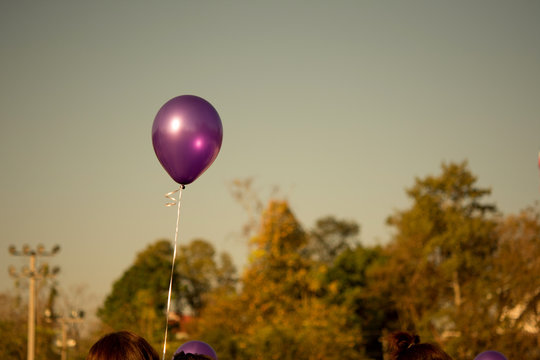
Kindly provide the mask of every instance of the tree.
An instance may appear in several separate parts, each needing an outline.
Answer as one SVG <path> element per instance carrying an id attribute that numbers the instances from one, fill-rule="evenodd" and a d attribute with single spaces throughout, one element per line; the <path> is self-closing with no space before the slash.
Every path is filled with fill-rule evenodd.
<path id="1" fill-rule="evenodd" d="M 220 259 L 219 266 L 217 270 L 217 287 L 226 291 L 234 291 L 238 282 L 236 266 L 234 264 L 231 256 L 227 253 L 220 253 Z"/>
<path id="2" fill-rule="evenodd" d="M 501 220 L 498 226 L 499 246 L 493 260 L 493 266 L 489 274 L 490 313 L 493 319 L 496 336 L 492 336 L 477 339 L 482 345 L 499 348 L 510 358 L 525 358 L 536 359 L 540 358 L 540 220 L 540 210 L 538 206 L 526 208 L 516 215 L 508 215 Z M 525 357 L 524 349 L 528 349 Z"/>
<path id="3" fill-rule="evenodd" d="M 143 251 L 138 254 L 133 265 L 125 271 L 121 278 L 114 283 L 111 293 L 107 296 L 103 305 L 98 310 L 97 316 L 106 324 L 116 330 L 129 329 L 149 339 L 156 339 L 161 335 L 164 323 L 156 320 L 162 317 L 166 308 L 171 268 L 171 258 L 173 251 L 171 243 L 166 240 L 159 240 L 149 246 Z M 174 299 L 178 299 L 178 276 L 173 276 Z"/>
<path id="4" fill-rule="evenodd" d="M 257 292 L 261 301 L 266 301 L 267 297 L 262 297 L 260 291 L 272 286 L 277 288 L 269 291 L 270 298 L 282 295 L 288 298 L 300 298 L 307 293 L 308 289 L 302 279 L 309 270 L 309 262 L 302 256 L 301 251 L 307 240 L 306 234 L 286 202 L 271 201 L 262 216 L 260 230 L 250 241 L 252 249 L 249 267 L 243 277 L 244 292 L 253 291 Z"/>
<path id="5" fill-rule="evenodd" d="M 381 329 L 391 326 L 396 317 L 396 313 L 389 302 L 387 297 L 371 292 L 368 281 L 369 277 L 369 270 L 377 264 L 383 263 L 388 260 L 383 256 L 383 252 L 380 246 L 366 247 L 359 244 L 354 248 L 345 250 L 338 255 L 329 269 L 325 279 L 327 291 L 325 298 L 333 304 L 339 304 L 347 309 L 347 327 L 356 329 L 363 336 L 357 339 L 356 343 L 357 349 L 364 349 L 368 357 L 372 359 L 382 359 L 384 354 L 380 338 L 382 334 Z"/>
<path id="6" fill-rule="evenodd" d="M 330 304 L 316 295 L 321 291 L 322 281 L 321 272 L 326 272 L 326 267 L 305 256 L 304 248 L 307 242 L 307 235 L 286 202 L 273 200 L 268 205 L 261 217 L 259 231 L 250 241 L 251 249 L 250 264 L 241 278 L 241 291 L 237 294 L 216 294 L 203 310 L 197 324 L 196 337 L 210 342 L 220 354 L 220 359 L 293 359 L 297 360 L 328 359 L 362 359 L 362 354 L 354 347 L 359 336 L 356 330 L 347 327 L 347 309 L 339 305 Z"/>
<path id="7" fill-rule="evenodd" d="M 26 359 L 27 343 L 27 331 L 26 327 L 22 326 L 27 320 L 26 316 L 27 312 L 26 304 L 21 304 L 21 300 L 16 297 L 6 294 L 0 294 L 0 304 L 3 304 L 0 308 L 0 352 L 5 358 L 22 360 Z"/>
<path id="8" fill-rule="evenodd" d="M 98 316 L 102 321 L 113 329 L 129 329 L 138 333 L 157 344 L 163 334 L 165 316 L 171 271 L 173 247 L 169 240 L 158 240 L 137 255 L 135 261 L 113 285 L 112 291 L 107 297 L 103 305 L 98 310 Z M 170 309 L 181 312 L 185 309 L 185 305 L 196 314 L 204 304 L 205 294 L 214 288 L 226 283 L 229 287 L 234 282 L 235 270 L 229 255 L 225 253 L 221 255 L 224 262 L 221 266 L 214 261 L 215 251 L 211 244 L 201 239 L 196 239 L 188 245 L 180 247 L 173 275 L 173 282 L 171 298 L 172 305 Z"/>
<path id="9" fill-rule="evenodd" d="M 236 280 L 236 269 L 229 254 L 222 253 L 220 259 L 221 265 L 215 261 L 215 250 L 211 244 L 201 239 L 195 239 L 187 246 L 181 246 L 178 261 L 178 271 L 180 278 L 180 291 L 179 295 L 187 304 L 196 316 L 205 303 L 205 296 L 213 289 L 219 287 L 225 287 L 234 288 Z"/>
<path id="10" fill-rule="evenodd" d="M 317 220 L 315 227 L 309 234 L 309 238 L 308 251 L 313 258 L 326 264 L 331 264 L 334 259 L 341 253 L 346 250 L 358 245 L 357 236 L 360 229 L 359 225 L 353 221 L 339 220 L 332 216 L 327 216 Z"/>
<path id="11" fill-rule="evenodd" d="M 222 360 L 233 359 L 350 359 L 382 359 L 380 338 L 391 330 L 414 330 L 424 341 L 437 342 L 457 360 L 471 359 L 485 349 L 495 348 L 510 357 L 530 360 L 540 358 L 539 318 L 540 308 L 540 209 L 528 209 L 517 215 L 503 216 L 486 200 L 491 190 L 477 185 L 477 179 L 464 163 L 442 164 L 440 174 L 417 179 L 407 192 L 412 204 L 388 217 L 388 224 L 396 230 L 389 244 L 378 247 L 366 247 L 349 241 L 357 236 L 355 232 L 340 232 L 339 221 L 332 217 L 322 218 L 313 231 L 305 232 L 285 201 L 270 201 L 257 224 L 259 229 L 251 239 L 250 264 L 242 276 L 239 292 L 210 293 L 211 299 L 202 310 L 193 335 L 214 345 Z M 322 245 L 314 252 L 315 241 Z"/>
<path id="12" fill-rule="evenodd" d="M 467 162 L 459 164 L 442 164 L 442 174 L 438 176 L 428 176 L 423 179 L 416 179 L 415 185 L 406 191 L 413 202 L 409 209 L 397 212 L 387 220 L 396 230 L 394 238 L 384 250 L 388 260 L 384 265 L 375 267 L 370 272 L 371 291 L 381 297 L 387 297 L 395 308 L 399 329 L 415 329 L 426 340 L 433 340 L 445 344 L 453 354 L 462 357 L 474 355 L 464 339 L 470 336 L 479 322 L 487 318 L 487 308 L 482 310 L 476 305 L 484 303 L 486 283 L 486 271 L 497 248 L 496 223 L 496 210 L 494 206 L 484 202 L 484 197 L 490 194 L 490 190 L 476 186 L 477 178 L 467 169 Z M 473 315 L 474 310 L 480 312 Z"/>

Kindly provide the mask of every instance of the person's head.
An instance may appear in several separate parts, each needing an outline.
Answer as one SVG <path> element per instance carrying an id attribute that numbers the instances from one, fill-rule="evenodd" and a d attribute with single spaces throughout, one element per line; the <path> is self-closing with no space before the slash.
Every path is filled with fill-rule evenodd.
<path id="1" fill-rule="evenodd" d="M 108 334 L 104 336 L 93 345 L 90 349 L 86 360 L 159 360 L 159 355 L 145 339 L 129 331 L 120 331 Z"/>
<path id="2" fill-rule="evenodd" d="M 174 360 L 212 360 L 210 357 L 200 354 L 184 353 L 183 351 L 179 351 L 181 352 L 174 354 L 173 359 Z"/>
<path id="3" fill-rule="evenodd" d="M 414 335 L 407 332 L 394 332 L 388 336 L 388 350 L 391 360 L 453 360 L 450 356 L 444 352 L 441 348 L 434 344 L 426 343 L 420 343 L 420 339 L 418 335 Z"/>
<path id="4" fill-rule="evenodd" d="M 217 354 L 212 347 L 208 344 L 202 341 L 198 340 L 192 340 L 182 344 L 180 347 L 178 347 L 173 356 L 173 360 L 218 360 Z"/>

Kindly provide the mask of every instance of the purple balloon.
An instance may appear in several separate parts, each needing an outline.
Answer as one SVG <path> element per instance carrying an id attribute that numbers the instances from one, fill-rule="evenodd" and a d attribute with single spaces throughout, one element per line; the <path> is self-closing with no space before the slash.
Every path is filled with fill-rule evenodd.
<path id="1" fill-rule="evenodd" d="M 199 97 L 191 95 L 182 95 L 167 101 L 159 110 L 154 120 L 152 130 L 152 142 L 157 158 L 173 180 L 182 185 L 190 184 L 200 176 L 213 162 L 219 153 L 222 142 L 223 134 L 222 124 L 218 113 L 210 103 Z"/>
<path id="2" fill-rule="evenodd" d="M 477 355 L 474 360 L 507 360 L 507 358 L 501 353 L 496 351 L 490 350 L 489 351 L 485 351 Z"/>
<path id="3" fill-rule="evenodd" d="M 203 355 L 215 360 L 219 360 L 218 359 L 217 355 L 210 345 L 206 343 L 201 341 L 194 340 L 185 343 L 178 348 L 175 352 L 175 355 L 181 352 L 194 354 Z"/>

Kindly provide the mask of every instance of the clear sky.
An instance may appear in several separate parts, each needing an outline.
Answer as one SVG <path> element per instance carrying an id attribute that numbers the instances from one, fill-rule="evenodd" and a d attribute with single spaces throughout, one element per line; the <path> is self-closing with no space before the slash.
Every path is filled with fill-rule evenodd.
<path id="1" fill-rule="evenodd" d="M 212 103 L 221 116 L 224 132 L 222 149 L 212 167 L 184 191 L 180 224 L 180 243 L 199 237 L 209 240 L 219 251 L 230 251 L 240 269 L 246 263 L 246 242 L 238 236 L 247 216 L 228 192 L 229 182 L 253 176 L 263 199 L 277 185 L 304 226 L 311 227 L 316 219 L 328 214 L 360 223 L 362 241 L 367 244 L 389 240 L 385 219 L 396 210 L 409 206 L 404 190 L 418 177 L 439 173 L 441 162 L 468 160 L 471 171 L 479 177 L 479 185 L 493 189 L 491 198 L 505 214 L 514 213 L 540 199 L 540 179 L 537 159 L 540 148 L 540 1 L 360 1 L 1 1 L 0 6 L 0 259 L 0 290 L 14 289 L 7 265 L 24 266 L 28 259 L 10 256 L 8 245 L 61 245 L 62 251 L 48 262 L 63 269 L 58 279 L 63 290 L 81 283 L 100 300 L 142 249 L 155 240 L 174 237 L 176 211 L 165 207 L 163 195 L 177 187 L 160 165 L 153 151 L 150 132 L 156 111 L 170 98 L 185 94 L 199 95 Z"/>

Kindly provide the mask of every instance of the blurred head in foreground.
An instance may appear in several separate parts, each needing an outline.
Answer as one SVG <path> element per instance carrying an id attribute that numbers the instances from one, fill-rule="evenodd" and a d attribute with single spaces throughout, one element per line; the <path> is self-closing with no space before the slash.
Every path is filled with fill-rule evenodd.
<path id="1" fill-rule="evenodd" d="M 437 345 L 428 343 L 421 343 L 419 336 L 406 332 L 394 332 L 388 336 L 388 350 L 391 360 L 452 360 L 452 358 L 447 354 Z"/>
<path id="2" fill-rule="evenodd" d="M 182 351 L 178 352 L 180 353 L 175 353 L 173 357 L 173 360 L 213 360 L 213 359 L 207 356 L 200 354 L 185 353 Z"/>
<path id="3" fill-rule="evenodd" d="M 93 345 L 90 349 L 86 360 L 159 360 L 159 355 L 145 339 L 129 331 L 120 331 L 105 335 Z"/>
<path id="4" fill-rule="evenodd" d="M 217 354 L 212 347 L 208 344 L 202 341 L 197 340 L 193 340 L 185 343 L 180 346 L 175 352 L 173 356 L 173 360 L 218 360 Z"/>

